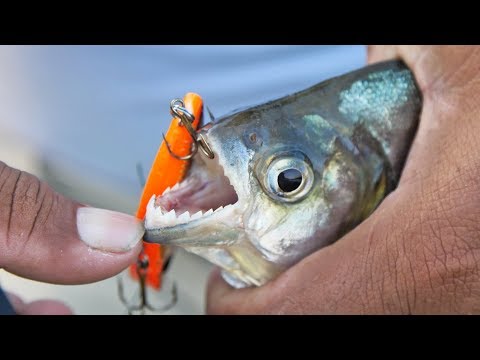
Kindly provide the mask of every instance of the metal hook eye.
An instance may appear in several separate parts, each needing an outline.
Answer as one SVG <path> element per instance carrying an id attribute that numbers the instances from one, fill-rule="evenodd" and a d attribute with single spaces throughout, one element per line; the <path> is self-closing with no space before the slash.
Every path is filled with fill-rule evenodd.
<path id="1" fill-rule="evenodd" d="M 179 119 L 181 125 L 185 127 L 193 140 L 192 149 L 190 154 L 185 156 L 179 156 L 173 152 L 170 145 L 166 139 L 164 134 L 162 134 L 165 143 L 170 154 L 174 157 L 180 160 L 190 160 L 197 152 L 200 144 L 201 151 L 209 158 L 212 159 L 214 158 L 214 154 L 211 148 L 202 134 L 197 135 L 196 131 L 191 124 L 192 124 L 195 119 L 194 115 L 189 112 L 184 106 L 183 100 L 179 99 L 173 99 L 170 103 L 170 111 L 171 115 Z"/>

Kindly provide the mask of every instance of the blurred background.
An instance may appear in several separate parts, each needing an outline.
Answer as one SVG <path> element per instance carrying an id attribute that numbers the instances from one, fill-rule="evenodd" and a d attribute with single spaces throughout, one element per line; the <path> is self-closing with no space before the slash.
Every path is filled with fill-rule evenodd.
<path id="1" fill-rule="evenodd" d="M 174 98 L 182 98 L 186 92 L 197 92 L 216 117 L 237 108 L 263 102 L 306 88 L 319 82 L 366 65 L 366 49 L 362 46 L 256 46 L 0 46 L 0 159 L 11 166 L 33 173 L 47 182 L 58 191 L 80 201 L 91 205 L 134 214 L 141 191 L 135 165 L 140 162 L 147 173 L 161 141 L 161 135 L 170 124 L 169 103 Z M 27 301 L 45 298 L 63 299 L 78 314 L 124 314 L 125 310 L 118 298 L 115 278 L 88 285 L 62 286 L 40 283 L 18 278 L 0 269 L 0 286 L 15 292 Z M 178 250 L 172 262 L 169 276 L 178 284 L 179 302 L 167 314 L 203 314 L 205 286 L 211 265 L 197 256 Z"/>

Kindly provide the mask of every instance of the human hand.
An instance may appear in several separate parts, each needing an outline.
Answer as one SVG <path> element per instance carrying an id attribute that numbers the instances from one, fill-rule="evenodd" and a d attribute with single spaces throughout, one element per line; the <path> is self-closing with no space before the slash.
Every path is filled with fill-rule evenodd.
<path id="1" fill-rule="evenodd" d="M 141 249 L 141 239 L 143 235 L 143 225 L 135 217 L 110 211 L 88 207 L 71 200 L 55 192 L 46 184 L 31 175 L 12 168 L 0 161 L 0 268 L 22 277 L 34 280 L 58 284 L 81 284 L 99 281 L 110 277 L 120 272 L 134 262 Z M 6 294 L 18 314 L 68 314 L 72 311 L 63 304 L 52 301 L 39 301 L 26 305 L 14 294 Z"/>
<path id="2" fill-rule="evenodd" d="M 395 58 L 402 58 L 414 73 L 423 94 L 423 108 L 418 132 L 410 151 L 398 188 L 387 197 L 369 218 L 334 244 L 314 253 L 263 287 L 235 290 L 227 285 L 216 270 L 211 276 L 207 293 L 207 312 L 211 314 L 367 314 L 480 313 L 480 180 L 480 74 L 477 69 L 480 62 L 480 47 L 466 46 L 371 46 L 368 52 L 369 63 Z"/>

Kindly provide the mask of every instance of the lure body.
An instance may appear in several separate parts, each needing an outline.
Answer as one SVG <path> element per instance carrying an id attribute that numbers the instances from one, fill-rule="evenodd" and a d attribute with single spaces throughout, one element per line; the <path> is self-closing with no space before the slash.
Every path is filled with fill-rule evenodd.
<path id="1" fill-rule="evenodd" d="M 137 218 L 143 220 L 145 216 L 147 203 L 153 195 L 161 195 L 168 189 L 183 180 L 188 170 L 189 165 L 189 161 L 179 159 L 171 155 L 171 151 L 179 156 L 186 156 L 190 154 L 193 142 L 192 138 L 186 129 L 181 123 L 178 118 L 173 118 L 169 128 L 159 149 L 153 162 L 141 195 L 136 214 Z M 156 290 L 160 290 L 162 283 L 162 274 L 165 263 L 171 252 L 167 246 L 145 242 L 143 245 L 143 251 L 139 258 L 140 262 L 130 266 L 130 275 L 135 279 L 139 279 L 139 274 L 143 272 L 146 285 Z M 201 97 L 194 93 L 187 93 L 183 100 L 185 108 L 195 117 L 191 124 L 194 129 L 198 128 L 202 116 L 203 106 L 203 101 Z M 145 268 L 140 267 L 146 258 L 148 261 Z M 166 140 L 170 147 L 170 152 L 167 146 Z"/>

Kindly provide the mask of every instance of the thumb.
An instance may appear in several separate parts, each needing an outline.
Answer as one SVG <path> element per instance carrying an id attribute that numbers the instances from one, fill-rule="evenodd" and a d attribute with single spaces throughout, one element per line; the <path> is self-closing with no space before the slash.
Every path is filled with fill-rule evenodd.
<path id="1" fill-rule="evenodd" d="M 111 211 L 83 206 L 57 193 L 33 175 L 11 168 L 0 161 L 0 267 L 14 274 L 34 280 L 62 284 L 78 284 L 98 281 L 112 276 L 120 272 L 134 262 L 141 248 L 140 241 L 144 231 L 142 223 L 132 216 Z"/>

